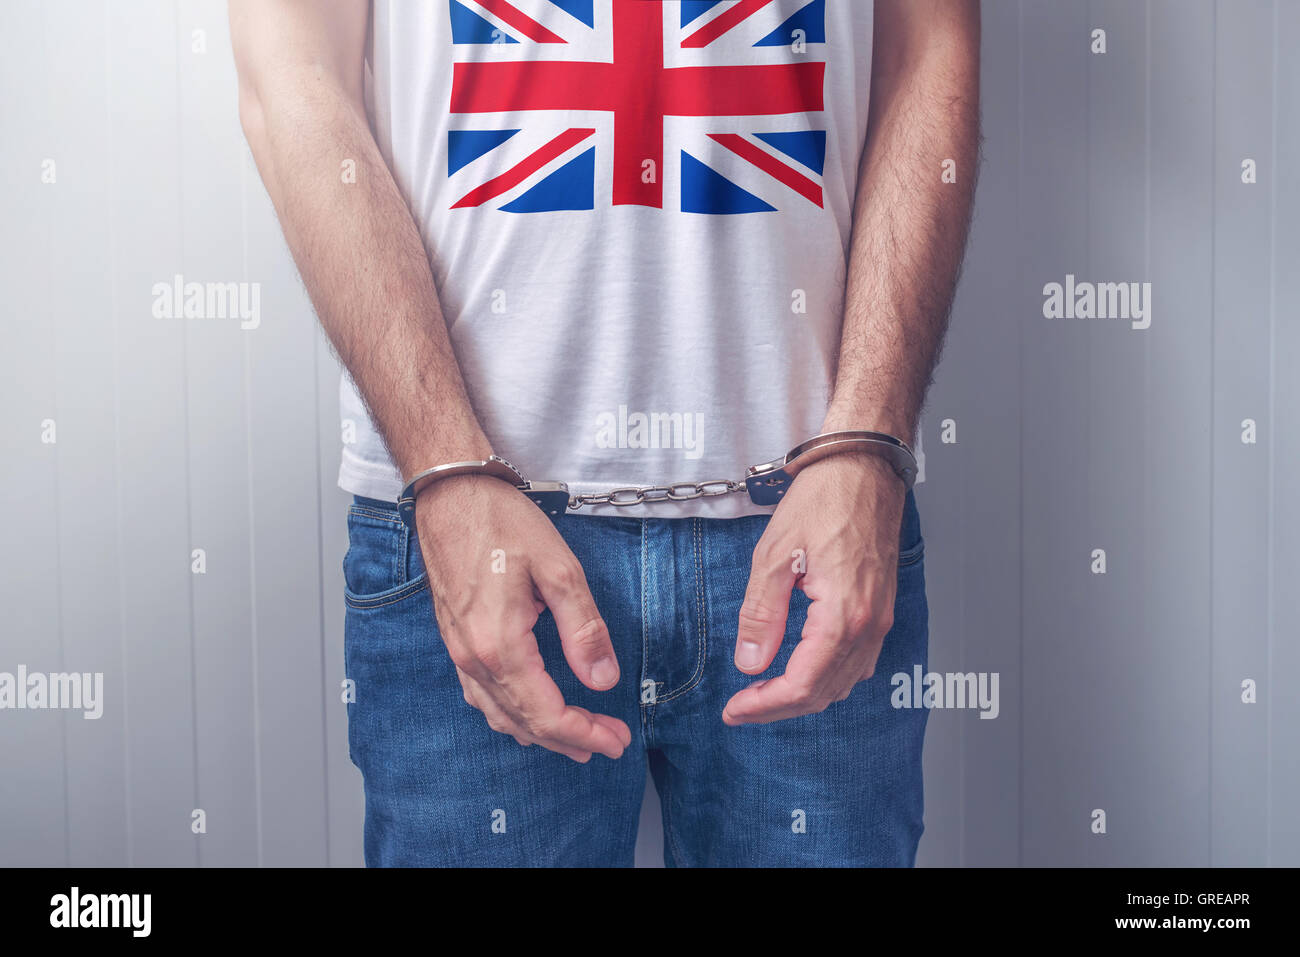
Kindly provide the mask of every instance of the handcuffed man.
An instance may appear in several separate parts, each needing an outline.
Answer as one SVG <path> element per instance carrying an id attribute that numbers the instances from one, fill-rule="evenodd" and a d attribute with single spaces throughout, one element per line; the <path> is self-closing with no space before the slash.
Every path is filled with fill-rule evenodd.
<path id="1" fill-rule="evenodd" d="M 368 865 L 630 865 L 648 766 L 661 798 L 668 865 L 912 865 L 923 826 L 921 758 L 926 710 L 891 708 L 889 675 L 927 663 L 924 547 L 914 493 L 916 427 L 943 338 L 970 218 L 978 148 L 979 0 L 231 0 L 242 126 L 318 315 L 345 368 L 341 414 L 358 428 L 343 450 L 340 484 L 353 495 L 345 571 L 350 755 L 364 776 Z"/>

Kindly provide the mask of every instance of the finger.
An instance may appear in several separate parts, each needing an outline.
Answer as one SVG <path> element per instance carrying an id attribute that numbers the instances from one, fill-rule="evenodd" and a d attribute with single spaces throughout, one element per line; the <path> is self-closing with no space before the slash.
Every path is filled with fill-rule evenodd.
<path id="1" fill-rule="evenodd" d="M 531 570 L 536 587 L 555 619 L 565 657 L 574 673 L 583 684 L 592 690 L 603 691 L 615 687 L 621 674 L 607 627 L 596 606 L 580 563 L 570 554 L 564 559 L 538 562 Z"/>
<path id="2" fill-rule="evenodd" d="M 483 714 L 490 728 L 500 733 L 509 734 L 522 746 L 529 746 L 534 742 L 509 719 L 491 697 L 474 678 L 457 666 L 456 670 L 461 682 L 465 701 Z"/>
<path id="3" fill-rule="evenodd" d="M 871 677 L 878 657 L 881 643 L 873 639 L 888 629 L 888 616 L 872 610 L 871 604 L 856 600 L 839 601 L 824 596 L 813 601 L 809 608 L 802 634 L 804 640 L 812 639 L 834 646 L 844 644 L 854 649 L 849 657 L 829 679 L 828 692 L 835 701 L 845 699 L 856 684 Z M 870 588 L 852 590 L 854 595 L 870 591 Z"/>
<path id="4" fill-rule="evenodd" d="M 732 697 L 724 707 L 723 716 L 724 723 L 731 726 L 768 723 L 809 713 L 811 707 L 805 704 L 805 693 L 796 688 L 787 676 L 781 675 L 774 678 L 758 682 L 743 689 Z"/>
<path id="5" fill-rule="evenodd" d="M 589 716 L 595 722 L 608 728 L 616 734 L 625 748 L 631 745 L 631 731 L 626 723 L 612 716 L 592 712 L 575 705 L 570 707 Z"/>
<path id="6" fill-rule="evenodd" d="M 590 741 L 594 745 L 590 750 L 615 760 L 621 757 L 631 740 L 630 732 L 624 723 L 608 716 L 598 716 L 576 706 L 566 706 L 553 731 L 541 739 L 543 744 L 553 741 L 566 746 L 572 741 Z"/>
<path id="7" fill-rule="evenodd" d="M 509 670 L 486 689 L 509 716 L 540 744 L 557 751 L 552 745 L 603 754 L 614 759 L 620 757 L 630 741 L 630 733 L 621 721 L 612 727 L 597 721 L 583 709 L 567 706 L 558 687 L 545 670 L 537 653 L 534 663 L 519 670 Z M 530 632 L 527 638 L 536 652 L 536 640 Z"/>
<path id="8" fill-rule="evenodd" d="M 562 753 L 579 752 L 598 752 L 616 759 L 625 749 L 624 741 L 630 741 L 630 732 L 622 733 L 617 725 L 610 727 L 587 718 L 579 721 L 564 717 L 566 706 L 561 692 L 547 672 L 534 634 L 529 628 L 535 617 L 526 606 L 506 602 L 490 615 L 465 622 L 457 633 L 444 635 L 454 662 L 476 680 L 484 695 L 491 698 L 511 722 L 537 743 Z"/>
<path id="9" fill-rule="evenodd" d="M 804 638 L 814 637 L 835 643 L 846 642 L 859 649 L 845 666 L 845 673 L 853 674 L 853 686 L 872 677 L 882 645 L 892 625 L 892 604 L 884 601 L 868 605 L 860 602 L 849 602 L 838 607 L 828 600 L 824 599 L 811 604 L 802 634 Z"/>
<path id="10" fill-rule="evenodd" d="M 788 618 L 791 595 L 798 576 L 793 566 L 793 559 L 788 560 L 777 551 L 766 548 L 762 540 L 755 550 L 745 596 L 740 611 L 734 663 L 740 671 L 747 674 L 757 674 L 767 669 L 775 658 L 783 640 Z"/>
<path id="11" fill-rule="evenodd" d="M 527 705 L 520 707 L 513 721 L 535 742 L 562 753 L 582 751 L 590 752 L 594 750 L 616 759 L 631 743 L 632 735 L 627 723 L 613 716 L 595 713 L 576 705 L 565 705 L 561 696 L 558 700 L 565 711 L 575 712 L 583 717 L 592 727 L 588 729 L 586 724 L 574 723 L 568 719 L 560 718 L 560 729 L 547 738 L 539 738 L 536 731 L 527 730 L 528 717 L 525 712 Z M 567 736 L 575 727 L 581 736 L 576 739 Z M 543 670 L 542 676 L 546 682 L 554 683 Z M 616 744 L 616 750 L 610 750 L 609 746 Z M 598 741 L 600 746 L 591 746 Z M 579 746 L 574 746 L 575 739 Z"/>
<path id="12" fill-rule="evenodd" d="M 464 700 L 472 707 L 478 710 L 482 710 L 479 702 L 481 698 L 481 692 L 473 678 L 458 666 L 454 666 L 462 687 Z"/>
<path id="13" fill-rule="evenodd" d="M 768 681 L 755 683 L 735 694 L 724 707 L 723 718 L 725 724 L 767 723 L 822 711 L 835 700 L 834 678 L 854 651 L 853 646 L 806 638 L 801 640 L 790 657 L 785 673 Z"/>
<path id="14" fill-rule="evenodd" d="M 510 734 L 519 745 L 529 747 L 538 742 L 507 716 L 480 684 L 457 667 L 465 693 L 465 700 L 482 712 L 490 728 L 500 733 Z M 570 747 L 558 742 L 550 742 L 541 744 L 548 749 L 564 755 L 580 763 L 587 763 L 593 755 L 591 751 Z"/>

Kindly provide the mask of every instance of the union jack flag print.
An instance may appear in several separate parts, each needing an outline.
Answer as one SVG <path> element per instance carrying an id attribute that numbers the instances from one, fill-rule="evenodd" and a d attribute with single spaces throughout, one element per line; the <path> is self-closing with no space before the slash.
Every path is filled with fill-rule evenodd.
<path id="1" fill-rule="evenodd" d="M 825 0 L 449 0 L 453 56 L 447 171 L 454 209 L 485 207 L 516 213 L 593 209 L 600 205 L 649 207 L 712 215 L 768 212 L 801 204 L 823 205 L 822 178 L 826 152 L 823 93 L 826 67 Z"/>

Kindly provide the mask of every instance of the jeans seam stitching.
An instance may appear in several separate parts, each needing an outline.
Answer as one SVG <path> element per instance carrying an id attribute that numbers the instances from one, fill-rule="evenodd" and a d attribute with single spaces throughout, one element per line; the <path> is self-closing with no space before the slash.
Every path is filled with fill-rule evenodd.
<path id="1" fill-rule="evenodd" d="M 665 702 L 680 697 L 696 687 L 702 679 L 704 671 L 706 638 L 702 612 L 702 566 L 700 556 L 700 527 L 698 518 L 691 518 L 692 528 L 695 544 L 696 581 L 697 591 L 697 665 L 694 673 L 685 685 L 657 700 Z"/>
<path id="2" fill-rule="evenodd" d="M 924 544 L 923 542 L 901 554 L 898 563 L 899 567 L 905 567 L 917 563 L 924 556 Z"/>
<path id="3" fill-rule="evenodd" d="M 641 542 L 641 619 L 642 643 L 642 682 L 647 681 L 649 668 L 648 620 L 646 575 L 648 566 L 646 532 L 646 522 L 642 518 L 640 522 Z M 655 690 L 649 703 L 640 703 L 640 709 L 645 721 L 644 732 L 647 743 L 652 739 L 653 731 L 654 706 L 657 702 L 658 682 L 651 678 L 654 683 Z M 642 696 L 638 687 L 638 700 Z"/>
<path id="4" fill-rule="evenodd" d="M 394 550 L 394 580 L 400 584 L 405 584 L 407 581 L 405 555 L 405 536 L 402 529 L 397 529 L 397 541 Z"/>
<path id="5" fill-rule="evenodd" d="M 392 524 L 403 524 L 400 519 L 379 511 L 362 506 L 352 505 L 349 510 L 355 516 L 360 517 L 371 518 L 378 521 L 383 521 Z"/>
<path id="6" fill-rule="evenodd" d="M 427 574 L 423 574 L 417 578 L 399 587 L 398 591 L 390 595 L 386 595 L 381 598 L 370 599 L 349 597 L 345 592 L 345 601 L 347 605 L 357 609 L 384 607 L 406 599 L 428 587 L 428 579 Z"/>

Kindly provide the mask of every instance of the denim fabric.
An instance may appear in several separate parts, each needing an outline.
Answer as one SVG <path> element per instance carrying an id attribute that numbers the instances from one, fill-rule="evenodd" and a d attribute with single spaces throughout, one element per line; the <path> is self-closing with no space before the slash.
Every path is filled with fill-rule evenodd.
<path id="1" fill-rule="evenodd" d="M 594 692 L 581 685 L 568 669 L 552 616 L 544 611 L 534 630 L 547 667 L 569 703 L 620 717 L 633 732 L 632 744 L 618 762 L 596 755 L 585 765 L 490 730 L 482 714 L 468 705 L 438 631 L 418 544 L 402 525 L 392 504 L 357 497 L 348 515 L 350 546 L 344 564 L 346 587 L 345 673 L 356 683 L 356 702 L 348 704 L 350 755 L 365 779 L 365 860 L 368 866 L 592 866 L 632 864 L 647 766 L 662 800 L 667 866 L 912 866 L 922 830 L 922 746 L 928 710 L 892 708 L 890 677 L 927 664 L 928 616 L 924 580 L 924 546 L 914 495 L 908 493 L 902 526 L 894 627 L 886 637 L 874 677 L 819 714 L 763 725 L 727 727 L 720 718 L 726 701 L 748 683 L 781 673 L 803 627 L 809 599 L 796 589 L 784 642 L 771 670 L 758 677 L 743 675 L 733 663 L 738 618 L 753 552 L 769 517 L 653 519 L 564 515 L 556 526 L 582 564 L 620 661 L 621 681 L 611 692 Z M 641 703 L 643 682 L 654 681 L 654 703 Z"/>

